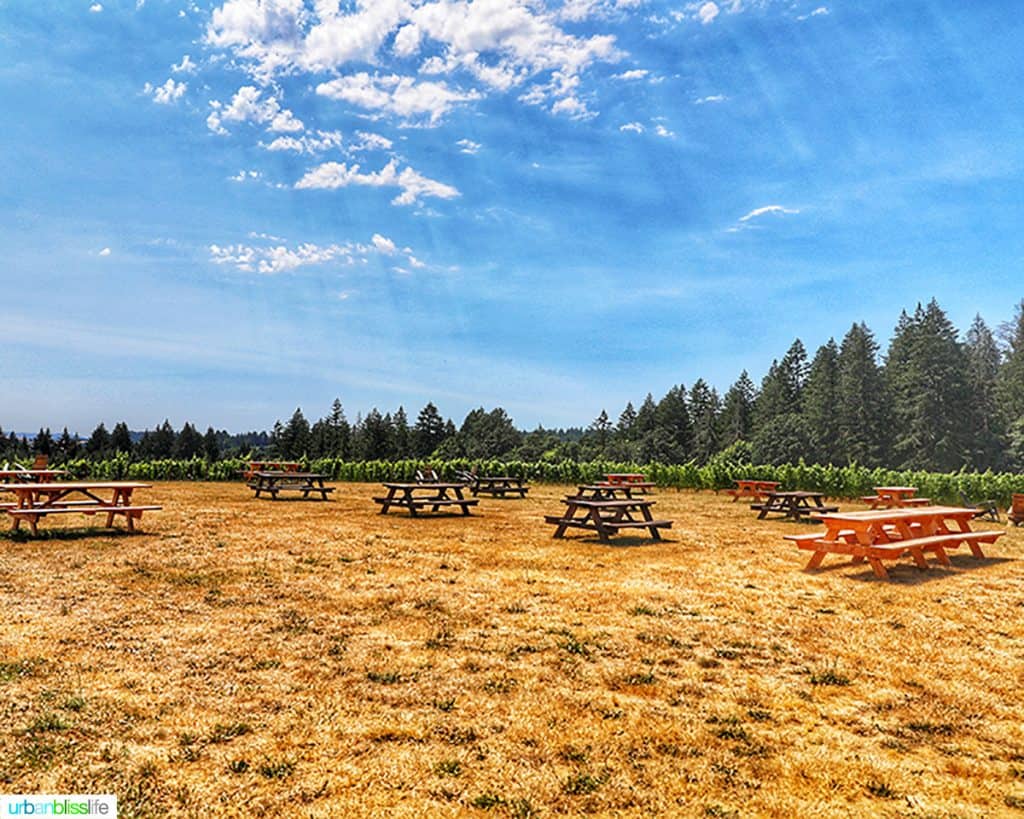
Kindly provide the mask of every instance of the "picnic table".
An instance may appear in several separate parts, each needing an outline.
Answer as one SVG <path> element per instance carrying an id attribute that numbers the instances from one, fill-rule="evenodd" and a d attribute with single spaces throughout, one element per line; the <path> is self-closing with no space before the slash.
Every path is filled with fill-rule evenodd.
<path id="1" fill-rule="evenodd" d="M 134 490 L 150 488 L 149 484 L 133 482 L 41 482 L 0 484 L 0 492 L 9 492 L 15 495 L 15 502 L 0 505 L 13 519 L 12 530 L 17 531 L 23 520 L 28 523 L 33 535 L 38 535 L 38 524 L 41 519 L 52 514 L 77 513 L 89 515 L 106 514 L 106 527 L 111 529 L 117 516 L 124 516 L 128 531 L 135 531 L 135 521 L 141 518 L 143 511 L 159 511 L 162 507 L 155 505 L 132 505 L 131 498 Z"/>
<path id="2" fill-rule="evenodd" d="M 726 493 L 733 496 L 733 502 L 743 499 L 750 499 L 758 502 L 764 500 L 768 494 L 777 490 L 780 482 L 763 480 L 747 479 L 735 479 L 736 488 L 726 490 Z"/>
<path id="3" fill-rule="evenodd" d="M 609 499 L 624 498 L 629 499 L 633 498 L 634 489 L 632 485 L 628 484 L 611 485 L 603 482 L 593 484 L 578 485 L 577 497 L 593 499 Z"/>
<path id="4" fill-rule="evenodd" d="M 246 481 L 250 481 L 255 477 L 257 472 L 266 471 L 297 472 L 301 467 L 301 463 L 290 461 L 249 461 L 249 467 L 241 472 Z"/>
<path id="5" fill-rule="evenodd" d="M 823 513 L 840 511 L 837 506 L 824 506 L 824 493 L 811 491 L 777 491 L 768 493 L 765 502 L 758 504 L 751 504 L 750 509 L 759 511 L 758 519 L 764 519 L 769 513 L 776 513 L 793 520 L 816 519 Z"/>
<path id="6" fill-rule="evenodd" d="M 613 534 L 624 528 L 647 528 L 654 540 L 661 540 L 659 529 L 672 527 L 672 520 L 654 520 L 650 509 L 656 502 L 652 500 L 635 498 L 615 499 L 575 496 L 567 496 L 562 502 L 568 507 L 562 515 L 545 515 L 545 521 L 557 527 L 553 537 L 562 538 L 567 528 L 573 527 L 596 532 L 601 541 L 608 541 Z"/>
<path id="7" fill-rule="evenodd" d="M 916 497 L 917 487 L 903 486 L 885 486 L 881 487 L 873 487 L 875 495 L 862 497 L 861 500 L 870 504 L 871 509 L 886 508 L 901 508 L 909 506 L 923 506 L 930 505 L 930 498 Z"/>
<path id="8" fill-rule="evenodd" d="M 644 493 L 648 490 L 656 487 L 655 482 L 647 481 L 645 475 L 638 473 L 609 473 L 604 475 L 604 481 L 598 482 L 599 485 L 610 487 L 616 487 L 627 486 L 640 492 Z"/>
<path id="9" fill-rule="evenodd" d="M 329 476 L 318 473 L 291 471 L 256 471 L 247 485 L 250 489 L 254 490 L 256 499 L 260 497 L 262 493 L 268 493 L 275 501 L 279 492 L 286 491 L 293 491 L 302 492 L 302 499 L 310 499 L 311 494 L 320 494 L 322 500 L 328 500 L 328 493 L 333 492 L 334 488 L 325 486 L 324 481 Z"/>
<path id="10" fill-rule="evenodd" d="M 66 474 L 65 470 L 41 468 L 43 469 L 30 469 L 8 469 L 0 470 L 0 483 L 19 482 L 17 483 L 30 482 L 46 482 L 54 480 L 57 476 Z"/>
<path id="11" fill-rule="evenodd" d="M 889 576 L 881 560 L 895 559 L 909 553 L 919 568 L 929 567 L 923 553 L 931 551 L 940 564 L 950 565 L 946 551 L 966 544 L 975 558 L 984 558 L 980 543 L 994 543 L 1006 530 L 971 531 L 971 524 L 975 510 L 961 507 L 919 506 L 855 512 L 824 513 L 819 516 L 826 527 L 825 532 L 805 535 L 787 535 L 783 537 L 797 543 L 799 548 L 813 552 L 806 569 L 816 569 L 828 554 L 850 555 L 855 563 L 866 559 L 877 577 L 884 579 Z"/>
<path id="12" fill-rule="evenodd" d="M 518 495 L 524 499 L 529 489 L 525 484 L 524 479 L 511 476 L 480 476 L 469 473 L 465 476 L 469 489 L 474 497 L 481 493 L 489 496 L 503 498 L 507 495 Z"/>
<path id="13" fill-rule="evenodd" d="M 436 513 L 443 507 L 459 506 L 465 516 L 470 516 L 470 507 L 480 503 L 476 498 L 466 499 L 463 494 L 465 485 L 461 483 L 398 483 L 386 482 L 382 485 L 388 490 L 385 497 L 373 497 L 374 502 L 381 505 L 380 514 L 385 514 L 393 507 L 408 509 L 410 515 L 414 517 L 429 507 L 431 511 Z"/>

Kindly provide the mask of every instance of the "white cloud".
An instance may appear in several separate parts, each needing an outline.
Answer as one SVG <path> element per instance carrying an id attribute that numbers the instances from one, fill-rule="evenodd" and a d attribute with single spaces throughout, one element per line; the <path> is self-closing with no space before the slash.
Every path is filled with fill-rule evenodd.
<path id="1" fill-rule="evenodd" d="M 711 23 L 719 15 L 720 10 L 717 4 L 713 2 L 706 2 L 699 7 L 697 11 L 697 16 L 702 24 L 707 25 Z"/>
<path id="2" fill-rule="evenodd" d="M 700 105 L 705 104 L 719 103 L 727 100 L 727 96 L 721 94 L 707 96 L 694 100 L 694 104 Z"/>
<path id="3" fill-rule="evenodd" d="M 231 265 L 240 270 L 270 275 L 292 271 L 302 267 L 335 263 L 346 267 L 365 262 L 368 256 L 394 256 L 398 251 L 396 244 L 390 239 L 375 233 L 369 244 L 349 242 L 324 245 L 305 243 L 292 247 L 282 244 L 263 246 L 240 244 L 232 244 L 224 246 L 213 244 L 209 246 L 210 262 L 219 265 Z M 411 255 L 410 249 L 405 248 L 402 252 Z"/>
<path id="4" fill-rule="evenodd" d="M 236 175 L 229 177 L 229 181 L 238 182 L 256 181 L 262 178 L 262 173 L 255 170 L 240 170 Z"/>
<path id="5" fill-rule="evenodd" d="M 227 133 L 222 123 L 229 122 L 252 122 L 264 125 L 272 132 L 295 132 L 303 130 L 304 126 L 288 109 L 282 109 L 278 100 L 274 97 L 262 98 L 262 92 L 253 86 L 243 86 L 237 91 L 229 105 L 225 106 L 218 101 L 211 101 L 210 105 L 213 109 L 207 120 L 207 124 L 210 129 L 219 134 Z"/>
<path id="6" fill-rule="evenodd" d="M 384 136 L 371 132 L 357 131 L 356 134 L 358 140 L 350 149 L 353 153 L 358 152 L 375 150 L 382 151 L 389 151 L 393 146 L 392 141 Z"/>
<path id="7" fill-rule="evenodd" d="M 393 159 L 378 172 L 362 173 L 358 164 L 349 167 L 345 163 L 327 162 L 309 171 L 295 184 L 295 189 L 323 189 L 332 190 L 352 185 L 376 187 L 398 187 L 402 191 L 391 203 L 398 205 L 411 205 L 426 197 L 450 199 L 461 195 L 456 188 L 426 177 L 408 166 L 399 172 L 397 160 Z"/>
<path id="8" fill-rule="evenodd" d="M 829 9 L 823 6 L 815 9 L 807 14 L 797 16 L 797 20 L 802 21 L 806 20 L 812 17 L 827 15 L 829 14 Z"/>
<path id="9" fill-rule="evenodd" d="M 314 135 L 305 134 L 298 137 L 288 136 L 281 136 L 276 138 L 268 144 L 260 143 L 266 150 L 275 152 L 280 151 L 289 151 L 302 154 L 317 154 L 333 149 L 340 149 L 343 143 L 343 134 L 338 131 L 329 131 L 317 130 Z"/>
<path id="10" fill-rule="evenodd" d="M 745 215 L 740 217 L 738 221 L 742 223 L 767 214 L 790 215 L 801 213 L 798 209 L 790 209 L 780 205 L 769 205 L 754 209 Z"/>
<path id="11" fill-rule="evenodd" d="M 105 257 L 110 256 L 112 251 L 109 247 L 105 247 L 98 252 L 98 256 Z"/>
<path id="12" fill-rule="evenodd" d="M 379 251 L 390 256 L 396 252 L 396 245 L 392 240 L 375 233 L 371 239 L 373 246 Z"/>
<path id="13" fill-rule="evenodd" d="M 193 74 L 197 71 L 197 67 L 195 63 L 191 61 L 190 55 L 185 54 L 180 63 L 172 64 L 171 71 L 175 73 Z"/>
<path id="14" fill-rule="evenodd" d="M 266 85 L 277 75 L 341 70 L 348 64 L 379 64 L 387 50 L 400 58 L 411 58 L 429 46 L 432 55 L 420 68 L 420 74 L 466 73 L 483 87 L 479 89 L 453 90 L 448 86 L 424 87 L 407 77 L 413 88 L 402 88 L 405 99 L 396 99 L 395 89 L 381 83 L 391 78 L 377 78 L 358 89 L 344 72 L 337 90 L 355 97 L 349 100 L 383 113 L 411 116 L 400 111 L 404 104 L 433 123 L 455 103 L 481 99 L 483 90 L 506 91 L 533 79 L 552 96 L 551 111 L 581 113 L 579 99 L 558 106 L 560 85 L 543 81 L 556 73 L 576 78 L 596 61 L 614 62 L 622 56 L 612 35 L 575 36 L 562 29 L 559 20 L 635 9 L 643 0 L 570 0 L 560 15 L 538 0 L 353 0 L 344 4 L 345 14 L 337 1 L 314 0 L 311 8 L 301 0 L 228 0 L 212 12 L 205 39 L 207 45 L 228 50 L 257 81 Z"/>
<path id="15" fill-rule="evenodd" d="M 664 138 L 670 138 L 675 137 L 675 133 L 667 128 L 661 124 L 657 124 L 655 127 L 655 132 L 657 136 Z"/>
<path id="16" fill-rule="evenodd" d="M 634 69 L 613 75 L 611 79 L 615 79 L 629 81 L 642 79 L 648 76 L 649 71 L 645 69 Z"/>
<path id="17" fill-rule="evenodd" d="M 630 122 L 620 126 L 619 130 L 626 132 L 634 132 L 640 134 L 644 133 L 645 129 L 641 123 L 637 122 Z"/>
<path id="18" fill-rule="evenodd" d="M 103 11 L 103 6 L 99 3 L 95 3 L 89 7 L 89 12 L 94 13 L 99 13 Z"/>
<path id="19" fill-rule="evenodd" d="M 360 72 L 317 85 L 316 92 L 331 99 L 341 100 L 368 110 L 394 113 L 407 122 L 426 122 L 434 126 L 457 104 L 479 99 L 483 95 L 472 90 L 466 92 L 452 89 L 444 82 L 418 82 L 412 77 L 394 75 L 382 76 Z"/>
<path id="20" fill-rule="evenodd" d="M 185 93 L 187 89 L 187 84 L 183 82 L 179 83 L 169 77 L 168 80 L 161 86 L 154 86 L 149 83 L 146 83 L 143 90 L 148 95 L 152 96 L 155 103 L 162 104 L 170 104 L 180 99 Z"/>
<path id="21" fill-rule="evenodd" d="M 468 139 L 462 139 L 455 142 L 460 148 L 461 153 L 473 155 L 479 152 L 481 144 Z"/>

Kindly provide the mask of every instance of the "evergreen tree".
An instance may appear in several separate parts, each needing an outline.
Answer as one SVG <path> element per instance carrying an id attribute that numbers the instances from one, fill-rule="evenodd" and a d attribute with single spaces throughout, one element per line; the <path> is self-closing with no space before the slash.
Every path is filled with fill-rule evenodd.
<path id="1" fill-rule="evenodd" d="M 874 466 L 882 465 L 886 459 L 889 421 L 888 400 L 883 376 L 877 360 L 878 346 L 869 328 L 863 323 L 854 323 L 841 343 L 837 363 L 836 416 L 837 437 L 835 454 L 840 462 Z"/>
<path id="2" fill-rule="evenodd" d="M 838 434 L 838 372 L 839 348 L 833 338 L 819 348 L 811 364 L 803 395 L 803 413 L 810 450 L 804 455 L 808 461 L 823 464 L 841 462 L 837 444 Z"/>
<path id="3" fill-rule="evenodd" d="M 796 339 L 781 361 L 774 361 L 762 382 L 762 387 L 755 403 L 754 421 L 757 427 L 766 424 L 776 417 L 787 414 L 799 414 L 802 410 L 802 395 L 808 372 L 806 350 L 800 339 Z"/>
<path id="4" fill-rule="evenodd" d="M 220 459 L 220 446 L 217 434 L 211 425 L 203 437 L 203 445 L 202 447 L 203 455 L 210 464 Z"/>
<path id="5" fill-rule="evenodd" d="M 359 428 L 357 442 L 359 457 L 364 460 L 379 460 L 387 458 L 389 442 L 389 426 L 375 406 L 367 414 Z"/>
<path id="6" fill-rule="evenodd" d="M 635 425 L 637 417 L 637 413 L 631 402 L 626 402 L 628 403 L 619 417 L 616 430 L 620 439 L 626 441 L 632 440 Z"/>
<path id="7" fill-rule="evenodd" d="M 66 425 L 62 431 L 61 435 L 56 442 L 55 447 L 57 456 L 60 460 L 65 462 L 77 456 L 79 446 L 76 438 L 71 436 Z M 0 434 L 1 439 L 3 434 Z"/>
<path id="8" fill-rule="evenodd" d="M 288 459 L 296 459 L 306 456 L 309 452 L 311 440 L 311 431 L 309 423 L 302 413 L 301 408 L 297 408 L 288 422 L 281 431 L 278 446 L 280 457 Z"/>
<path id="9" fill-rule="evenodd" d="M 469 412 L 458 434 L 463 452 L 465 457 L 480 460 L 500 457 L 509 453 L 522 443 L 522 433 L 516 429 L 511 419 L 503 408 L 496 408 L 488 413 L 482 407 Z"/>
<path id="10" fill-rule="evenodd" d="M 49 428 L 40 429 L 33 442 L 33 453 L 38 454 L 45 455 L 49 457 L 53 454 L 54 448 L 54 442 Z"/>
<path id="11" fill-rule="evenodd" d="M 649 433 L 642 442 L 641 454 L 650 460 L 666 463 L 681 464 L 693 456 L 693 428 L 687 404 L 686 390 L 683 385 L 677 385 L 669 390 L 657 405 L 655 413 L 655 428 L 653 434 Z"/>
<path id="12" fill-rule="evenodd" d="M 87 454 L 93 458 L 98 459 L 103 457 L 109 452 L 110 444 L 110 435 L 101 421 L 92 433 L 85 446 Z"/>
<path id="13" fill-rule="evenodd" d="M 901 467 L 953 471 L 967 464 L 970 458 L 971 404 L 966 374 L 967 366 L 966 353 L 957 338 L 957 331 L 936 302 L 932 300 L 926 307 L 918 306 L 912 319 L 903 312 L 891 345 L 885 368 L 885 377 L 891 394 L 894 436 L 893 452 L 895 464 Z"/>
<path id="14" fill-rule="evenodd" d="M 597 449 L 598 456 L 603 456 L 609 441 L 610 436 L 612 429 L 612 425 L 605 409 L 602 409 L 599 415 L 591 424 L 588 429 L 592 434 L 594 443 Z"/>
<path id="15" fill-rule="evenodd" d="M 173 427 L 167 418 L 165 421 L 158 427 L 154 431 L 150 439 L 151 457 L 157 459 L 167 459 L 173 457 L 176 440 L 176 435 Z"/>
<path id="16" fill-rule="evenodd" d="M 650 435 L 654 432 L 657 425 L 657 421 L 656 416 L 657 406 L 651 393 L 648 393 L 645 398 L 636 414 L 635 420 L 631 427 L 633 434 L 632 436 L 634 440 L 640 440 Z"/>
<path id="17" fill-rule="evenodd" d="M 404 408 L 400 406 L 393 417 L 391 423 L 391 443 L 392 457 L 396 459 L 404 459 L 414 457 L 412 445 L 412 435 Z"/>
<path id="18" fill-rule="evenodd" d="M 692 386 L 689 393 L 689 410 L 693 425 L 693 454 L 698 463 L 704 464 L 720 449 L 719 418 L 721 403 L 717 392 L 702 379 L 698 379 Z"/>
<path id="19" fill-rule="evenodd" d="M 349 423 L 346 419 L 340 399 L 336 398 L 332 404 L 330 413 L 327 418 L 323 448 L 323 454 L 330 457 L 341 458 L 347 457 L 350 449 L 350 441 L 351 431 Z"/>
<path id="20" fill-rule="evenodd" d="M 999 372 L 997 384 L 997 394 L 1002 425 L 1008 429 L 1024 422 L 1024 299 L 1017 306 L 1013 320 L 1001 328 L 1006 344 L 1005 357 Z"/>
<path id="21" fill-rule="evenodd" d="M 119 453 L 131 453 L 133 448 L 130 432 L 126 423 L 122 421 L 116 424 L 111 433 L 110 445 L 112 450 Z"/>
<path id="22" fill-rule="evenodd" d="M 792 412 L 776 415 L 756 431 L 751 442 L 752 457 L 755 463 L 778 465 L 786 463 L 797 463 L 800 459 L 805 457 L 811 446 L 808 426 L 803 416 L 797 413 Z"/>
<path id="23" fill-rule="evenodd" d="M 446 438 L 445 423 L 434 404 L 428 402 L 420 412 L 412 431 L 412 444 L 414 456 L 418 458 L 429 457 Z"/>
<path id="24" fill-rule="evenodd" d="M 720 417 L 720 425 L 721 443 L 725 448 L 741 440 L 747 441 L 751 440 L 753 421 L 753 408 L 757 395 L 755 387 L 746 370 L 743 370 L 738 379 L 725 394 Z"/>
<path id="25" fill-rule="evenodd" d="M 203 437 L 194 426 L 189 422 L 185 422 L 181 431 L 177 436 L 173 453 L 175 458 L 188 460 L 201 455 L 203 451 Z"/>
<path id="26" fill-rule="evenodd" d="M 967 358 L 967 381 L 972 407 L 972 431 L 971 464 L 978 469 L 986 469 L 998 466 L 1002 459 L 1002 443 L 1003 427 L 997 395 L 997 386 L 1001 357 L 1000 351 L 993 334 L 980 315 L 976 316 L 966 336 L 965 347 Z"/>

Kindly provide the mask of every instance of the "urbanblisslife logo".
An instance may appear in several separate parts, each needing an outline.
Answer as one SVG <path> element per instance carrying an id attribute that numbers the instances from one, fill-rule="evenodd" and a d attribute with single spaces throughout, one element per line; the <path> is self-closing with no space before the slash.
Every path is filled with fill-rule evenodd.
<path id="1" fill-rule="evenodd" d="M 117 819 L 117 799 L 115 795 L 79 794 L 17 794 L 15 795 L 0 795 L 0 819 L 11 817 L 101 817 L 105 819 Z"/>

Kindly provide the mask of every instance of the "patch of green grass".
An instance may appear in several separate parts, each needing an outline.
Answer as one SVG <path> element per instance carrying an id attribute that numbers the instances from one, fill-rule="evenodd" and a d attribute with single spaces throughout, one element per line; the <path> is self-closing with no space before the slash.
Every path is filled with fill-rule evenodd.
<path id="1" fill-rule="evenodd" d="M 634 686 L 641 685 L 652 685 L 656 683 L 656 677 L 652 671 L 648 670 L 647 671 L 637 672 L 626 676 L 624 681 L 626 685 L 630 685 Z"/>
<path id="2" fill-rule="evenodd" d="M 390 685 L 402 683 L 404 679 L 403 675 L 399 672 L 395 671 L 368 671 L 366 674 L 367 679 L 373 682 L 384 685 Z"/>
<path id="3" fill-rule="evenodd" d="M 846 674 L 839 670 L 837 664 L 833 663 L 810 673 L 810 684 L 817 686 L 848 686 L 852 684 L 852 681 Z"/>
<path id="4" fill-rule="evenodd" d="M 240 758 L 231 761 L 228 765 L 229 771 L 236 774 L 246 773 L 250 768 L 250 763 L 244 759 Z"/>
<path id="5" fill-rule="evenodd" d="M 483 690 L 492 694 L 506 694 L 512 691 L 518 685 L 518 681 L 514 678 L 505 676 L 499 678 L 491 679 L 485 682 L 483 686 Z"/>
<path id="6" fill-rule="evenodd" d="M 432 700 L 432 707 L 440 711 L 447 713 L 456 709 L 456 699 L 453 697 L 450 698 Z"/>
<path id="7" fill-rule="evenodd" d="M 36 657 L 27 659 L 12 661 L 0 662 L 0 683 L 5 683 L 26 677 L 36 676 L 47 662 L 45 658 Z"/>
<path id="8" fill-rule="evenodd" d="M 29 724 L 26 730 L 28 733 L 33 734 L 55 731 L 61 731 L 66 730 L 69 726 L 60 715 L 52 712 L 48 712 L 39 716 Z"/>
<path id="9" fill-rule="evenodd" d="M 472 799 L 471 804 L 474 807 L 485 810 L 490 810 L 494 808 L 505 804 L 506 800 L 500 796 L 489 792 L 486 792 Z"/>
<path id="10" fill-rule="evenodd" d="M 633 616 L 640 616 L 659 617 L 661 616 L 661 612 L 645 604 L 638 604 L 630 609 L 628 613 Z"/>
<path id="11" fill-rule="evenodd" d="M 276 760 L 266 759 L 257 769 L 259 774 L 265 778 L 270 779 L 284 779 L 289 777 L 294 773 L 295 767 L 295 763 L 289 760 Z"/>
<path id="12" fill-rule="evenodd" d="M 580 772 L 569 777 L 563 784 L 563 792 L 570 795 L 586 795 L 597 791 L 601 786 L 607 782 L 608 776 L 607 771 L 595 776 L 588 773 Z"/>
<path id="13" fill-rule="evenodd" d="M 1024 810 L 1024 797 L 1013 795 L 1006 795 L 1004 798 L 1004 804 L 1008 807 L 1019 810 Z"/>
<path id="14" fill-rule="evenodd" d="M 951 736 L 955 731 L 954 727 L 948 723 L 942 723 L 938 724 L 925 721 L 919 722 L 915 721 L 907 724 L 908 729 L 917 733 L 932 735 L 947 736 Z"/>
<path id="15" fill-rule="evenodd" d="M 873 780 L 867 784 L 866 789 L 871 795 L 879 798 L 892 799 L 897 799 L 898 795 L 887 783 L 877 780 Z"/>
<path id="16" fill-rule="evenodd" d="M 438 762 L 434 767 L 434 773 L 438 776 L 457 777 L 461 775 L 462 771 L 461 763 L 457 760 L 453 759 L 448 759 Z"/>
<path id="17" fill-rule="evenodd" d="M 207 741 L 212 744 L 226 743 L 237 737 L 250 733 L 252 729 L 247 723 L 241 722 L 229 724 L 216 724 L 213 729 Z"/>

